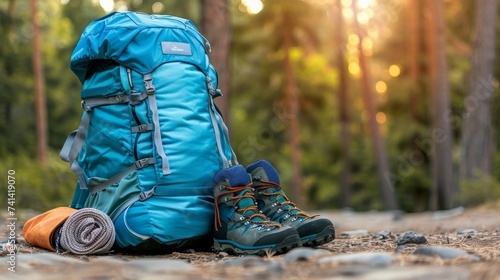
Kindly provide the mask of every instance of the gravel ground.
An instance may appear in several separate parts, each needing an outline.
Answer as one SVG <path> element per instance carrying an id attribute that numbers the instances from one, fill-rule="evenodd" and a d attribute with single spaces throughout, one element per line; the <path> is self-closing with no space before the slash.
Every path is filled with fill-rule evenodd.
<path id="1" fill-rule="evenodd" d="M 317 212 L 333 221 L 336 227 L 336 239 L 332 242 L 319 247 L 314 250 L 294 250 L 284 255 L 269 255 L 265 257 L 241 256 L 234 256 L 223 253 L 217 254 L 210 252 L 178 252 L 166 255 L 152 256 L 113 254 L 102 256 L 77 256 L 69 254 L 57 255 L 51 252 L 31 246 L 24 241 L 18 228 L 19 251 L 16 257 L 16 273 L 9 271 L 9 256 L 0 257 L 0 279 L 203 279 L 384 279 L 500 279 L 500 210 L 483 208 L 471 209 L 458 208 L 447 211 L 407 214 L 384 212 Z M 437 248 L 446 252 L 447 248 L 457 249 L 452 256 L 415 254 L 427 248 Z M 402 238 L 410 231 L 424 239 L 420 244 L 410 243 L 402 244 Z M 18 220 L 18 227 L 22 226 L 23 220 L 37 214 L 31 211 L 25 211 Z M 8 234 L 7 227 L 0 231 L 0 238 L 6 238 Z M 3 221 L 8 217 L 4 214 Z"/>

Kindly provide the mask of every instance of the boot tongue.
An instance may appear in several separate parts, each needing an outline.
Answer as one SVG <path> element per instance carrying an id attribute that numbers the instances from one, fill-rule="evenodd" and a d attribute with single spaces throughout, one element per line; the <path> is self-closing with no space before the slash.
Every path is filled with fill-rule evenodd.
<path id="1" fill-rule="evenodd" d="M 256 206 L 254 198 L 247 197 L 240 199 L 236 206 L 240 209 L 244 209 L 251 206 Z M 252 210 L 248 210 L 244 212 L 244 217 L 248 217 L 254 214 L 258 214 L 258 211 Z M 237 194 L 237 196 L 242 196 L 247 193 L 253 191 L 249 189 L 245 189 Z M 265 220 L 263 218 L 258 216 L 255 216 L 251 219 L 254 221 L 261 221 Z"/>
<path id="2" fill-rule="evenodd" d="M 269 162 L 262 160 L 260 160 L 248 166 L 246 170 L 252 175 L 252 178 L 259 178 L 262 180 L 269 181 L 275 183 L 279 185 L 280 183 L 278 172 L 276 170 Z"/>
<path id="3" fill-rule="evenodd" d="M 279 185 L 279 176 L 276 170 L 269 164 L 269 166 L 263 165 L 257 167 L 251 172 L 252 178 L 257 178 L 263 181 L 267 181 L 275 183 Z M 265 192 L 274 193 L 280 193 L 283 195 L 275 195 L 276 201 L 281 204 L 288 201 L 286 198 L 285 194 L 281 188 L 275 187 L 270 187 L 265 190 Z M 284 210 L 288 210 L 292 208 L 292 205 L 285 204 L 283 207 Z M 291 211 L 290 210 L 290 214 L 295 215 L 300 211 L 295 209 Z M 257 180 L 253 183 L 258 187 L 261 183 Z"/>

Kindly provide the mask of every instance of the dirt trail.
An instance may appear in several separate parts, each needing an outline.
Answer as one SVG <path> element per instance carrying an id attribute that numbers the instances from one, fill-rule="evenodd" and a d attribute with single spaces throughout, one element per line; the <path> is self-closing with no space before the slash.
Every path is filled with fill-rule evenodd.
<path id="1" fill-rule="evenodd" d="M 309 256 L 302 260 L 287 261 L 291 254 L 265 257 L 240 257 L 209 252 L 179 252 L 167 255 L 155 256 L 135 256 L 115 254 L 104 256 L 90 256 L 58 255 L 26 244 L 19 234 L 18 272 L 9 274 L 9 279 L 81 279 L 232 279 L 240 278 L 249 279 L 423 279 L 500 279 L 500 209 L 466 209 L 458 208 L 447 211 L 399 215 L 401 214 L 388 212 L 317 212 L 333 221 L 336 227 L 337 237 L 333 242 L 320 247 L 328 256 Z M 478 259 L 460 257 L 451 259 L 417 255 L 413 254 L 415 249 L 424 246 L 435 246 L 456 248 Z M 406 231 L 412 231 L 423 234 L 427 240 L 426 244 L 408 244 L 398 247 L 397 238 Z M 382 266 L 356 262 L 366 256 L 359 253 L 366 253 L 371 257 L 382 259 L 389 257 L 391 262 Z M 333 256 L 349 256 L 359 256 L 355 263 L 346 263 L 335 261 L 327 261 Z M 384 239 L 372 238 L 376 233 L 383 230 L 392 232 Z M 5 229 L 0 231 L 0 239 L 8 237 Z M 2 270 L 7 260 L 5 256 L 0 258 Z M 8 275 L 1 271 L 0 278 Z"/>

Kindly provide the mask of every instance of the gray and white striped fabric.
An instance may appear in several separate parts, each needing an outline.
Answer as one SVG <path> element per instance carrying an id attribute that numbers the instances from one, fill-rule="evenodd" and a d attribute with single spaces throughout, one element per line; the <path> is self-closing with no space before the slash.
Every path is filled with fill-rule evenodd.
<path id="1" fill-rule="evenodd" d="M 102 211 L 92 208 L 83 208 L 72 213 L 63 225 L 60 240 L 61 247 L 65 250 L 75 254 L 83 255 L 100 254 L 106 253 L 110 251 L 115 241 L 115 229 L 112 220 Z"/>

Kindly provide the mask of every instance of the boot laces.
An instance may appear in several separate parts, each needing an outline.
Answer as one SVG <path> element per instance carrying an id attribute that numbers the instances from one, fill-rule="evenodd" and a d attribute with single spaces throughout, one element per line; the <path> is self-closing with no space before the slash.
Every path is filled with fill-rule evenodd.
<path id="1" fill-rule="evenodd" d="M 220 218 L 220 212 L 218 206 L 218 198 L 223 195 L 227 195 L 229 193 L 244 193 L 241 195 L 234 196 L 227 199 L 229 200 L 235 200 L 235 206 L 236 212 L 241 213 L 245 220 L 250 222 L 254 224 L 258 224 L 262 227 L 266 228 L 271 227 L 276 227 L 280 228 L 281 224 L 271 221 L 263 214 L 259 212 L 252 189 L 252 184 L 250 183 L 249 185 L 233 187 L 229 186 L 225 187 L 226 192 L 215 197 L 215 229 L 218 230 L 218 227 L 223 225 Z M 245 198 L 249 198 L 252 199 L 254 203 L 241 209 L 238 205 L 240 201 Z M 245 214 L 249 211 L 253 211 L 248 216 Z M 261 219 L 254 219 L 259 218 Z"/>
<path id="2" fill-rule="evenodd" d="M 308 213 L 300 209 L 294 202 L 290 201 L 286 195 L 282 190 L 280 185 L 271 181 L 259 180 L 260 184 L 259 184 L 258 188 L 263 190 L 271 188 L 279 189 L 277 191 L 269 193 L 263 192 L 261 193 L 265 196 L 271 197 L 275 197 L 276 204 L 281 206 L 281 209 L 285 210 L 288 215 L 294 217 L 301 216 L 307 219 L 313 218 L 320 215 L 315 214 L 315 215 L 308 214 Z"/>

